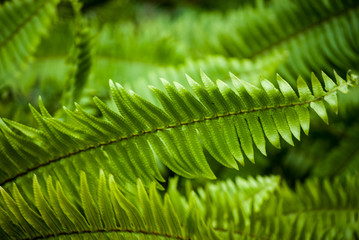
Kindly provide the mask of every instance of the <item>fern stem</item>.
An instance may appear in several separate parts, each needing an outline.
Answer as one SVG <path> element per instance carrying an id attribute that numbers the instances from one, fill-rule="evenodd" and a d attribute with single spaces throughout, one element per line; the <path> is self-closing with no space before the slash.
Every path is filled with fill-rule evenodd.
<path id="1" fill-rule="evenodd" d="M 156 232 L 149 232 L 142 230 L 136 231 L 128 229 L 99 229 L 95 230 L 88 230 L 80 232 L 80 231 L 63 232 L 55 234 L 51 234 L 44 236 L 36 236 L 38 237 L 23 239 L 26 240 L 35 240 L 46 239 L 54 237 L 66 236 L 75 235 L 90 234 L 105 233 L 103 234 L 110 233 L 125 233 L 138 234 L 142 234 L 161 237 L 165 237 L 171 239 L 186 240 L 190 240 L 193 238 L 186 238 L 179 236 L 172 236 L 168 234 L 163 234 Z M 262 236 L 258 236 L 251 234 L 247 235 L 251 238 L 254 238 L 264 240 L 268 240 L 269 238 Z M 215 231 L 222 232 L 224 233 L 229 231 L 228 229 L 220 228 L 214 228 Z M 243 235 L 246 233 L 239 231 L 234 231 L 233 233 L 237 235 Z"/>
<path id="2" fill-rule="evenodd" d="M 62 232 L 55 234 L 51 234 L 43 236 L 38 236 L 34 238 L 28 238 L 23 240 L 34 240 L 45 239 L 62 236 L 80 235 L 85 234 L 90 234 L 105 233 L 103 234 L 110 233 L 118 233 L 141 234 L 154 236 L 161 237 L 165 237 L 170 239 L 187 240 L 191 240 L 191 238 L 186 238 L 179 236 L 172 236 L 168 234 L 163 234 L 156 232 L 150 232 L 143 230 L 139 230 L 137 231 L 129 229 L 98 229 L 94 230 L 87 230 L 80 232 L 81 231 Z"/>

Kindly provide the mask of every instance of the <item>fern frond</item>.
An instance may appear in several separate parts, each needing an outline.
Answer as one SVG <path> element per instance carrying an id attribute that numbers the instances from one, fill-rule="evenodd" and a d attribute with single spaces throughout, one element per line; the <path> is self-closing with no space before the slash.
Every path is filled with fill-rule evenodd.
<path id="1" fill-rule="evenodd" d="M 35 174 L 33 178 L 34 201 L 29 205 L 24 201 L 23 196 L 19 193 L 15 184 L 13 186 L 12 196 L 1 187 L 0 222 L 1 238 L 26 239 L 46 239 L 54 237 L 60 238 L 73 237 L 85 238 L 124 239 L 132 238 L 137 239 L 192 239 L 199 235 L 211 236 L 211 233 L 201 227 L 190 229 L 199 223 L 198 214 L 193 205 L 189 205 L 186 222 L 180 221 L 171 201 L 167 195 L 162 199 L 156 189 L 156 185 L 152 184 L 147 193 L 140 179 L 137 183 L 137 189 L 135 193 L 136 203 L 126 196 L 120 190 L 112 175 L 106 180 L 105 174 L 101 170 L 97 186 L 92 186 L 88 184 L 85 173 L 81 172 L 79 194 L 74 197 L 80 199 L 79 203 L 72 198 L 65 195 L 61 184 L 57 181 L 55 186 L 50 176 L 46 181 L 47 186 L 45 191 L 40 185 Z M 205 238 L 209 239 L 219 239 L 217 238 Z"/>
<path id="2" fill-rule="evenodd" d="M 96 172 L 96 164 L 99 168 L 108 169 L 119 174 L 121 182 L 134 182 L 140 175 L 145 185 L 155 180 L 164 181 L 156 165 L 156 158 L 177 174 L 190 178 L 198 177 L 215 178 L 202 151 L 203 147 L 221 164 L 230 168 L 238 168 L 237 162 L 244 165 L 244 155 L 254 162 L 253 145 L 266 155 L 266 137 L 273 146 L 280 148 L 280 135 L 288 144 L 293 144 L 292 134 L 296 139 L 300 139 L 300 127 L 307 135 L 309 130 L 309 106 L 328 124 L 325 102 L 336 112 L 337 108 L 336 91 L 348 92 L 348 86 L 357 85 L 356 75 L 349 75 L 346 82 L 336 74 L 337 84 L 324 74 L 325 91 L 316 76 L 312 75 L 312 92 L 302 78 L 298 78 L 298 96 L 288 83 L 278 76 L 279 90 L 267 80 L 262 81 L 263 89 L 254 86 L 232 75 L 233 89 L 219 79 L 215 85 L 206 75 L 202 74 L 203 87 L 188 77 L 189 82 L 197 97 L 191 93 L 181 85 L 175 82 L 174 87 L 164 79 L 163 83 L 168 95 L 154 87 L 150 87 L 164 108 L 159 108 L 130 91 L 126 91 L 121 85 L 110 82 L 112 95 L 119 112 L 113 111 L 98 98 L 93 98 L 106 120 L 100 119 L 86 113 L 78 104 L 76 111 L 65 110 L 71 118 L 72 122 L 64 122 L 52 117 L 40 101 L 40 112 L 30 106 L 39 128 L 35 129 L 4 119 L 0 122 L 1 132 L 0 138 L 1 142 L 0 148 L 6 164 L 0 173 L 1 185 L 4 186 L 11 182 L 20 181 L 26 185 L 25 179 L 32 173 L 39 175 L 57 175 L 75 171 L 72 169 L 91 169 Z"/>
<path id="3" fill-rule="evenodd" d="M 233 180 L 220 181 L 206 184 L 204 188 L 193 189 L 189 186 L 186 185 L 186 192 L 195 191 L 196 193 L 191 193 L 187 197 L 179 195 L 177 188 L 177 179 L 171 179 L 167 193 L 177 209 L 179 210 L 179 214 L 182 220 L 184 218 L 183 214 L 188 206 L 188 198 L 192 197 L 196 200 L 199 211 L 204 218 L 206 222 L 210 222 L 212 227 L 221 229 L 228 228 L 232 223 L 239 228 L 244 228 L 248 223 L 250 215 L 261 210 L 262 203 L 269 199 L 280 187 L 280 178 L 275 176 L 267 177 L 259 176 L 255 178 L 252 177 L 245 179 L 238 177 Z"/>
<path id="4" fill-rule="evenodd" d="M 171 189 L 162 198 L 156 189 L 156 184 L 152 183 L 147 191 L 140 179 L 130 192 L 122 192 L 111 174 L 107 179 L 102 169 L 95 185 L 91 185 L 83 171 L 81 173 L 79 188 L 75 195 L 65 195 L 61 184 L 50 177 L 46 179 L 46 188 L 40 183 L 35 174 L 32 180 L 33 200 L 27 201 L 24 195 L 18 191 L 17 185 L 13 184 L 12 189 L 6 190 L 0 187 L 0 238 L 5 239 L 32 239 L 65 238 L 137 239 L 249 239 L 323 239 L 349 239 L 355 233 L 358 222 L 357 216 L 359 211 L 358 198 L 355 191 L 359 186 L 357 175 L 349 176 L 343 180 L 337 179 L 332 182 L 312 180 L 302 185 L 299 184 L 295 193 L 279 183 L 279 177 L 261 177 L 247 180 L 240 178 L 208 185 L 204 189 L 211 189 L 209 192 L 202 189 L 192 191 L 188 196 L 182 196 L 171 182 Z M 213 198 L 212 188 L 218 194 Z M 241 190 L 242 186 L 251 193 Z"/>
<path id="5" fill-rule="evenodd" d="M 41 37 L 46 33 L 49 26 L 56 13 L 56 7 L 59 1 L 60 0 L 42 1 L 34 1 L 30 0 L 22 1 L 18 0 L 16 1 L 6 2 L 0 6 L 0 27 L 1 31 L 0 38 L 0 77 L 2 84 L 6 83 L 7 79 L 16 74 L 19 70 L 24 68 L 30 59 L 40 41 Z"/>
<path id="6" fill-rule="evenodd" d="M 223 28 L 221 33 L 223 47 L 229 56 L 233 54 L 238 57 L 250 58 L 260 54 L 270 49 L 276 48 L 290 40 L 306 34 L 318 27 L 324 27 L 325 25 L 342 17 L 348 17 L 356 12 L 358 7 L 358 2 L 355 0 L 347 0 L 339 2 L 333 0 L 327 1 L 321 0 L 313 4 L 309 0 L 305 0 L 300 2 L 291 2 L 279 0 L 275 0 L 263 7 L 243 9 L 235 11 L 227 16 L 227 28 Z M 225 34 L 225 32 L 238 33 L 242 34 Z M 263 16 L 264 19 L 258 19 L 258 16 Z M 264 34 L 268 38 L 260 38 Z M 228 44 L 227 49 L 225 45 L 226 41 Z M 247 22 L 241 21 L 242 20 L 247 20 Z M 292 23 L 288 26 L 288 22 Z M 249 30 L 248 26 L 251 26 Z"/>
<path id="7" fill-rule="evenodd" d="M 150 90 L 143 87 L 150 84 L 157 87 L 161 87 L 161 78 L 170 79 L 175 82 L 177 82 L 187 88 L 190 87 L 188 83 L 183 77 L 186 74 L 190 76 L 197 82 L 201 82 L 201 70 L 214 79 L 220 79 L 225 82 L 230 82 L 231 80 L 229 73 L 230 72 L 237 76 L 243 76 L 241 77 L 254 85 L 260 85 L 260 78 L 272 78 L 275 74 L 279 65 L 284 61 L 286 56 L 283 52 L 282 54 L 271 55 L 254 61 L 247 59 L 226 58 L 221 56 L 209 56 L 203 59 L 198 59 L 196 60 L 192 59 L 188 60 L 183 64 L 177 66 L 167 67 L 159 67 L 149 73 L 147 77 L 143 78 L 135 79 L 135 81 L 129 77 L 128 80 L 122 80 L 124 87 L 129 88 L 148 100 L 156 103 L 156 98 L 152 95 Z M 95 75 L 101 76 L 96 71 Z M 107 68 L 105 69 L 111 72 L 111 69 Z M 117 79 L 120 79 L 119 74 Z"/>
<path id="8" fill-rule="evenodd" d="M 75 43 L 71 53 L 69 57 L 69 61 L 72 65 L 68 71 L 67 76 L 68 80 L 67 81 L 67 89 L 71 91 L 64 94 L 65 98 L 64 102 L 73 102 L 78 101 L 80 96 L 87 81 L 89 77 L 93 59 L 94 43 L 93 39 L 94 37 L 87 23 L 81 16 L 81 10 L 82 4 L 76 1 L 73 1 L 72 4 L 75 14 Z"/>
<path id="9" fill-rule="evenodd" d="M 288 57 L 277 72 L 294 84 L 296 75 L 301 74 L 307 78 L 312 71 L 319 73 L 320 69 L 329 72 L 336 68 L 341 75 L 349 68 L 356 68 L 359 63 L 354 53 L 358 51 L 358 47 L 354 40 L 358 38 L 358 16 L 359 6 L 356 0 L 334 1 L 319 0 L 314 3 L 309 0 L 304 0 L 299 2 L 276 0 L 262 7 L 254 8 L 246 8 L 233 11 L 224 16 L 212 14 L 202 18 L 198 21 L 193 20 L 198 16 L 193 16 L 187 20 L 183 17 L 182 23 L 188 28 L 192 48 L 190 52 L 208 52 L 214 54 L 220 54 L 230 57 L 256 59 L 277 51 L 287 51 Z M 198 38 L 197 34 L 204 34 L 209 31 L 213 37 L 207 39 L 203 42 L 202 38 Z"/>
<path id="10" fill-rule="evenodd" d="M 262 212 L 256 215 L 256 218 L 269 218 L 273 219 L 273 216 L 289 221 L 295 219 L 300 223 L 306 223 L 310 222 L 315 223 L 318 229 L 328 229 L 327 234 L 329 238 L 337 239 L 341 238 L 346 239 L 353 239 L 358 230 L 358 224 L 359 204 L 357 190 L 359 185 L 358 178 L 358 173 L 342 177 L 337 177 L 333 180 L 316 178 L 307 180 L 304 184 L 297 183 L 296 188 L 294 191 L 284 186 L 266 202 L 262 206 Z"/>
<path id="11" fill-rule="evenodd" d="M 188 208 L 188 202 L 190 198 L 195 198 L 201 214 L 214 229 L 223 234 L 221 239 L 323 239 L 355 239 L 358 229 L 359 204 L 357 190 L 359 186 L 358 173 L 342 178 L 337 177 L 333 180 L 325 179 L 311 179 L 303 184 L 298 183 L 295 190 L 289 189 L 284 182 L 280 184 L 278 177 L 259 177 L 245 180 L 240 178 L 205 185 L 205 190 L 199 188 L 186 197 L 179 194 L 171 182 L 168 194 L 174 200 L 175 208 L 182 212 Z"/>

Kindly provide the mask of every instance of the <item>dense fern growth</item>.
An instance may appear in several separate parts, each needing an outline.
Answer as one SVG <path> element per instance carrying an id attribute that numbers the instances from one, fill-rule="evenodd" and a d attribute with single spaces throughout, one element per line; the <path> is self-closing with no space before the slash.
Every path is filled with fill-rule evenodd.
<path id="1" fill-rule="evenodd" d="M 153 1 L 7 0 L 0 7 L 0 239 L 178 239 L 182 240 L 235 239 L 359 239 L 359 180 L 358 66 L 359 2 L 354 0 L 336 1 L 288 1 L 284 0 L 232 1 L 191 1 L 173 2 Z"/>

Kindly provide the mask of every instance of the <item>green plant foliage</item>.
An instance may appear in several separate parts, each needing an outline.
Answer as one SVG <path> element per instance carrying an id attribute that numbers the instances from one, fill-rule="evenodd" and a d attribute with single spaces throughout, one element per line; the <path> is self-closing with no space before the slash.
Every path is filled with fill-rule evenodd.
<path id="1" fill-rule="evenodd" d="M 70 197 L 66 196 L 60 183 L 48 176 L 45 189 L 41 187 L 36 176 L 32 178 L 34 203 L 27 204 L 15 183 L 9 192 L 1 188 L 0 220 L 0 233 L 2 238 L 14 237 L 18 239 L 46 239 L 54 237 L 65 239 L 69 238 L 134 239 L 244 239 L 250 237 L 254 239 L 318 239 L 325 236 L 326 239 L 336 239 L 345 235 L 354 236 L 357 230 L 355 220 L 359 212 L 358 198 L 354 191 L 345 191 L 357 189 L 359 184 L 357 175 L 349 176 L 342 180 L 337 179 L 332 182 L 314 180 L 298 185 L 294 192 L 279 182 L 279 177 L 261 177 L 245 180 L 241 178 L 206 185 L 205 189 L 190 192 L 188 196 L 181 195 L 176 188 L 176 180 L 172 183 L 168 194 L 161 196 L 156 189 L 156 184 L 152 183 L 147 191 L 141 181 L 137 181 L 136 187 L 131 190 L 132 194 L 127 197 L 111 175 L 107 177 L 101 169 L 97 185 L 93 186 L 89 185 L 85 172 L 81 172 L 78 195 Z M 316 216 L 315 211 L 323 212 L 324 218 Z M 283 228 L 284 224 L 290 227 Z M 272 213 L 275 212 L 275 220 Z"/>
<path id="2" fill-rule="evenodd" d="M 358 66 L 359 2 L 355 0 L 301 0 L 211 1 L 180 1 L 8 0 L 0 4 L 0 239 L 165 239 L 196 240 L 255 239 L 262 240 L 291 239 L 295 240 L 336 239 L 359 239 L 359 177 Z"/>
<path id="3" fill-rule="evenodd" d="M 196 81 L 201 82 L 201 71 L 202 71 L 209 75 L 214 79 L 220 79 L 225 82 L 231 82 L 230 72 L 236 76 L 240 76 L 255 85 L 260 85 L 260 78 L 270 78 L 275 74 L 277 69 L 281 62 L 283 62 L 285 58 L 285 54 L 278 54 L 255 61 L 248 60 L 248 59 L 239 60 L 235 58 L 225 58 L 221 56 L 209 56 L 203 59 L 195 60 L 189 60 L 182 64 L 178 65 L 175 67 L 162 67 L 150 72 L 146 77 L 133 82 L 127 82 L 125 86 L 144 96 L 151 101 L 156 102 L 156 98 L 154 98 L 150 91 L 146 91 L 145 87 L 150 83 L 155 86 L 161 87 L 161 78 L 170 79 L 181 84 L 187 88 L 191 87 L 190 86 L 183 76 L 188 75 Z M 261 76 L 257 75 L 259 70 L 261 71 Z"/>
<path id="4" fill-rule="evenodd" d="M 288 55 L 287 61 L 279 67 L 278 72 L 293 84 L 298 73 L 307 78 L 313 70 L 318 74 L 321 69 L 328 73 L 335 69 L 355 68 L 358 64 L 358 59 L 356 55 L 358 51 L 357 39 L 359 26 L 358 1 L 353 0 L 337 1 L 317 1 L 313 4 L 311 0 L 297 1 L 288 1 L 278 0 L 269 2 L 261 7 L 252 7 L 234 10 L 226 15 L 212 13 L 196 21 L 197 16 L 193 14 L 181 19 L 178 25 L 178 31 L 181 35 L 180 25 L 185 25 L 188 32 L 197 33 L 211 32 L 214 37 L 208 38 L 204 41 L 195 34 L 190 35 L 189 41 L 193 42 L 191 46 L 191 52 L 209 52 L 232 57 L 256 59 L 277 51 L 287 51 Z M 188 37 L 185 33 L 181 36 Z M 192 23 L 198 21 L 198 25 Z"/>
<path id="5" fill-rule="evenodd" d="M 69 69 L 67 74 L 68 80 L 67 93 L 64 94 L 69 94 L 68 98 L 68 102 L 78 101 L 85 85 L 89 77 L 90 72 L 92 64 L 92 57 L 94 45 L 92 40 L 93 36 L 90 29 L 81 17 L 80 11 L 82 5 L 74 1 L 72 4 L 75 14 L 75 25 L 76 29 L 75 42 L 75 46 L 72 51 L 68 61 L 72 63 L 72 68 Z M 66 97 L 63 101 L 66 102 Z"/>
<path id="6" fill-rule="evenodd" d="M 192 94 L 176 81 L 173 86 L 163 78 L 163 84 L 168 94 L 154 87 L 150 87 L 156 97 L 162 103 L 162 108 L 157 107 L 131 91 L 127 91 L 119 84 L 110 82 L 112 96 L 117 107 L 118 113 L 112 110 L 98 98 L 94 98 L 95 103 L 107 120 L 103 120 L 86 113 L 78 104 L 76 111 L 64 110 L 71 118 L 70 123 L 51 117 L 40 100 L 40 112 L 31 106 L 32 113 L 38 124 L 38 130 L 6 119 L 1 121 L 1 150 L 7 164 L 2 166 L 1 177 L 1 186 L 16 181 L 26 182 L 27 177 L 33 173 L 47 175 L 81 168 L 87 164 L 93 165 L 88 160 L 89 155 L 94 155 L 100 166 L 109 169 L 114 167 L 122 182 L 134 182 L 140 175 L 145 185 L 155 180 L 164 181 L 156 165 L 156 158 L 177 174 L 188 178 L 201 177 L 212 179 L 216 178 L 200 148 L 205 148 L 215 160 L 226 167 L 238 169 L 237 163 L 244 165 L 244 154 L 250 161 L 254 161 L 254 145 L 264 155 L 266 155 L 266 138 L 275 148 L 280 148 L 280 137 L 293 146 L 292 134 L 299 141 L 301 129 L 308 135 L 310 119 L 308 108 L 312 108 L 324 122 L 329 123 L 324 101 L 337 113 L 337 91 L 348 92 L 348 86 L 357 85 L 357 76 L 351 76 L 345 81 L 337 75 L 336 83 L 323 73 L 326 90 L 323 89 L 317 77 L 313 74 L 311 79 L 312 91 L 300 76 L 297 81 L 299 97 L 287 82 L 278 75 L 279 91 L 268 79 L 261 82 L 263 88 L 258 88 L 232 75 L 234 90 L 222 81 L 213 82 L 202 72 L 203 87 L 188 76 L 188 81 L 196 95 Z"/>
<path id="7" fill-rule="evenodd" d="M 60 0 L 46 1 L 22 1 L 5 2 L 0 9 L 0 27 L 1 31 L 0 38 L 0 80 L 1 78 L 0 86 L 4 85 L 8 81 L 5 81 L 20 70 L 24 68 L 30 59 L 32 54 L 35 50 L 40 41 L 40 37 L 45 34 L 51 22 L 52 18 L 56 12 L 56 6 Z"/>
<path id="8" fill-rule="evenodd" d="M 301 177 L 306 174 L 314 176 L 322 176 L 320 177 L 330 176 L 345 175 L 356 171 L 359 161 L 358 159 L 359 155 L 357 147 L 359 142 L 358 135 L 358 127 L 357 123 L 358 119 L 354 118 L 353 123 L 344 125 L 336 123 L 331 125 L 331 131 L 317 139 L 308 139 L 302 143 L 302 145 L 288 154 L 285 160 L 285 164 L 291 174 L 296 175 L 296 177 Z M 308 148 L 311 146 L 310 150 L 304 151 L 300 148 Z M 334 139 L 331 141 L 327 141 L 328 138 Z"/>

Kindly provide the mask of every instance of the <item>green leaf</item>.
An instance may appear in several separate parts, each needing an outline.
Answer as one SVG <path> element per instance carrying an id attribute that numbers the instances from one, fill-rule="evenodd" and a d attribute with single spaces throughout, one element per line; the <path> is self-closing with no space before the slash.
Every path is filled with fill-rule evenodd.
<path id="1" fill-rule="evenodd" d="M 98 197 L 98 201 L 97 199 L 99 211 L 101 215 L 101 219 L 103 219 L 104 225 L 106 229 L 111 229 L 115 228 L 116 224 L 114 214 L 109 195 L 108 188 L 106 182 L 105 175 L 103 170 L 101 170 L 100 173 L 97 193 Z"/>
<path id="2" fill-rule="evenodd" d="M 36 175 L 35 174 L 33 178 L 33 182 L 34 196 L 35 204 L 41 215 L 41 216 L 44 220 L 44 222 L 48 225 L 50 229 L 56 233 L 59 233 L 64 230 L 61 226 L 61 224 L 56 214 L 50 206 L 48 202 L 45 198 L 41 190 L 41 188 L 37 179 Z"/>
<path id="3" fill-rule="evenodd" d="M 100 216 L 94 201 L 92 198 L 87 181 L 85 172 L 83 171 L 82 171 L 80 176 L 80 193 L 82 205 L 85 213 L 86 218 L 88 221 L 92 229 L 101 229 L 102 227 L 102 223 L 100 219 Z"/>
<path id="4" fill-rule="evenodd" d="M 77 229 L 81 231 L 84 231 L 85 229 L 89 229 L 89 225 L 85 218 L 81 213 L 66 196 L 59 182 L 56 182 L 56 195 L 60 206 L 62 210 L 65 214 L 71 221 L 76 228 Z"/>

